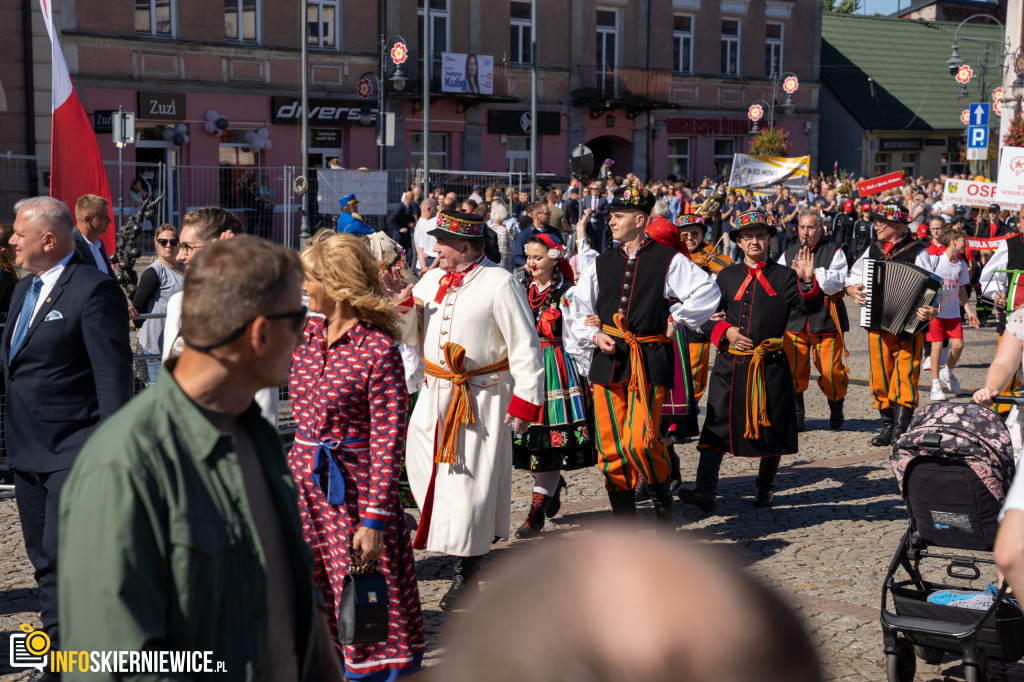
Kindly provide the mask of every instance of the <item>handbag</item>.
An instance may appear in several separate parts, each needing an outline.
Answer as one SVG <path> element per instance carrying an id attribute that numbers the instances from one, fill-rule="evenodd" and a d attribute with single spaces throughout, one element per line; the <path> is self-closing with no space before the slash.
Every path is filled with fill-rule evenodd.
<path id="1" fill-rule="evenodd" d="M 367 565 L 358 560 L 361 554 L 354 551 L 348 574 L 344 577 L 338 617 L 338 643 L 345 645 L 379 643 L 387 640 L 389 633 L 388 610 L 389 599 L 386 581 L 377 569 L 376 563 Z"/>

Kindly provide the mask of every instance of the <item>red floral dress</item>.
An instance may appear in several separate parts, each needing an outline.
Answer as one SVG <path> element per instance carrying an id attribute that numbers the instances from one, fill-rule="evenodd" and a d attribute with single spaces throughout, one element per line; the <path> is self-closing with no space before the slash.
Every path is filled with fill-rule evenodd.
<path id="1" fill-rule="evenodd" d="M 297 435 L 288 456 L 288 464 L 297 485 L 305 541 L 313 553 L 315 581 L 328 605 L 330 626 L 335 636 L 343 580 L 349 569 L 351 537 L 361 525 L 381 530 L 384 536 L 379 568 L 388 585 L 390 633 L 386 643 L 341 646 L 347 679 L 368 681 L 387 680 L 420 669 L 425 640 L 412 546 L 397 488 L 402 459 L 401 445 L 405 435 L 408 397 L 402 361 L 397 346 L 383 330 L 360 321 L 328 349 L 322 317 L 308 320 L 303 340 L 294 353 L 289 387 Z"/>

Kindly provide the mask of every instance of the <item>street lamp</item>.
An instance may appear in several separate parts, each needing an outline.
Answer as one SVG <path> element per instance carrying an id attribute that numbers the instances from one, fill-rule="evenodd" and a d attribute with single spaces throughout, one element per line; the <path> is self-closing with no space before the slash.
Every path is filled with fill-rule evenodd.
<path id="1" fill-rule="evenodd" d="M 773 59 L 771 79 L 773 88 L 771 101 L 758 100 L 753 103 L 748 110 L 748 117 L 753 124 L 749 134 L 754 136 L 760 132 L 759 122 L 766 109 L 768 113 L 768 129 L 774 128 L 775 107 L 779 105 L 778 96 L 780 87 L 787 95 L 780 106 L 787 115 L 791 115 L 795 109 L 795 103 L 792 95 L 799 89 L 799 81 L 795 74 L 788 72 L 779 75 L 778 66 Z"/>
<path id="2" fill-rule="evenodd" d="M 403 91 L 407 84 L 408 80 L 402 69 L 402 65 L 406 60 L 408 52 L 404 38 L 396 34 L 387 39 L 383 33 L 380 33 L 380 55 L 379 62 L 380 72 L 377 78 L 378 102 L 378 132 L 377 136 L 379 145 L 379 167 L 382 171 L 386 165 L 385 124 L 386 118 L 386 84 L 390 83 L 391 88 L 397 92 Z M 395 68 L 390 78 L 386 77 L 386 60 L 389 56 Z M 363 125 L 369 125 L 370 120 L 368 116 Z M 361 110 L 360 121 L 364 122 L 364 115 Z"/>

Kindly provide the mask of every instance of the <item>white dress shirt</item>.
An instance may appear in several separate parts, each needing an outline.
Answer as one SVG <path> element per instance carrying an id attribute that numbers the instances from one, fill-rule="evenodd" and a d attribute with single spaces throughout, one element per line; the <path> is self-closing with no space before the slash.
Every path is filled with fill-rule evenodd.
<path id="1" fill-rule="evenodd" d="M 101 250 L 101 243 L 99 239 L 91 241 L 83 235 L 83 237 L 88 244 L 97 266 L 100 271 L 105 274 L 109 274 L 108 263 Z"/>
<path id="2" fill-rule="evenodd" d="M 814 274 L 819 286 L 825 295 L 829 296 L 837 294 L 846 287 L 848 263 L 842 248 L 836 248 L 836 252 L 828 268 L 820 267 L 814 269 Z M 781 265 L 789 265 L 784 252 L 777 262 Z"/>
<path id="3" fill-rule="evenodd" d="M 51 268 L 39 276 L 42 282 L 41 287 L 32 315 L 27 323 L 31 325 L 43 304 L 49 296 L 74 252 L 72 252 Z M 16 323 L 21 324 L 20 314 L 19 310 L 19 318 Z M 12 342 L 15 334 L 11 334 Z"/>

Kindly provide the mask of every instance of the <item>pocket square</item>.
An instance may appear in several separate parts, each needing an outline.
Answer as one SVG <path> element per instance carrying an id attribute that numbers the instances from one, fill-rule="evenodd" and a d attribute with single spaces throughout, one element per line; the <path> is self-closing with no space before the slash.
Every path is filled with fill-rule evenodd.
<path id="1" fill-rule="evenodd" d="M 61 320 L 65 318 L 60 311 L 53 310 L 45 316 L 44 321 Z"/>

